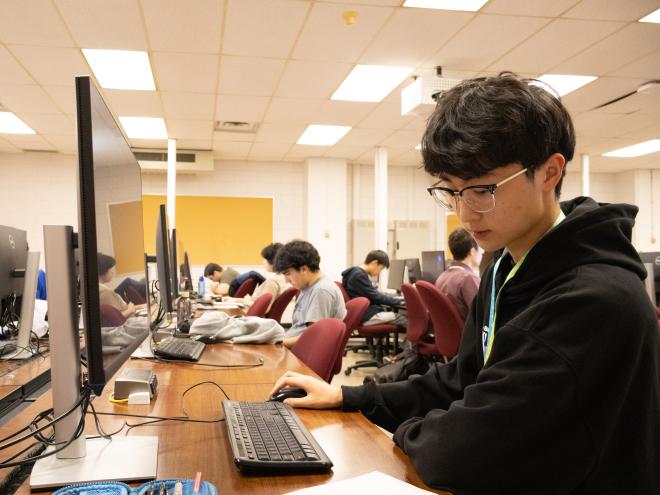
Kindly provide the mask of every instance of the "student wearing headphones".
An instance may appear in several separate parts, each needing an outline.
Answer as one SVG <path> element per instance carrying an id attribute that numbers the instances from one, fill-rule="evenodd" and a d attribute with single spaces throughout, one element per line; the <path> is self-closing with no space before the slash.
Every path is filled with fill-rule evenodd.
<path id="1" fill-rule="evenodd" d="M 441 207 L 454 212 L 482 249 L 496 251 L 494 264 L 486 271 L 467 319 L 458 355 L 447 364 L 437 363 L 423 376 L 414 376 L 403 382 L 337 388 L 307 376 L 288 372 L 274 386 L 275 391 L 287 385 L 306 388 L 307 397 L 285 400 L 292 406 L 360 411 L 375 423 L 394 433 L 394 441 L 409 457 L 424 483 L 459 494 L 512 493 L 519 494 L 569 494 L 660 493 L 660 389 L 658 323 L 642 282 L 646 274 L 630 238 L 637 208 L 626 204 L 601 204 L 583 196 L 562 203 L 558 202 L 567 163 L 574 157 L 575 137 L 571 118 L 559 98 L 534 82 L 507 74 L 466 80 L 442 95 L 421 141 L 425 170 L 439 180 L 428 190 Z"/>

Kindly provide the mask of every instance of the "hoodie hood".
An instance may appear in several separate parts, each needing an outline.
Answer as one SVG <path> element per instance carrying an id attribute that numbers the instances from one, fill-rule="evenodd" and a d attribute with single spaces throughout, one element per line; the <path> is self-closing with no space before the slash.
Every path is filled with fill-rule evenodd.
<path id="1" fill-rule="evenodd" d="M 638 207 L 626 204 L 603 204 L 586 197 L 578 197 L 560 204 L 566 217 L 561 223 L 542 238 L 530 251 L 515 278 L 520 281 L 512 292 L 527 291 L 581 265 L 594 264 L 605 264 L 617 266 L 633 272 L 642 280 L 646 277 L 646 271 L 631 241 L 631 235 Z"/>
<path id="2" fill-rule="evenodd" d="M 342 276 L 343 281 L 346 286 L 345 281 L 349 278 L 356 272 L 358 271 L 362 273 L 365 273 L 362 269 L 356 266 L 345 269 L 341 274 Z"/>

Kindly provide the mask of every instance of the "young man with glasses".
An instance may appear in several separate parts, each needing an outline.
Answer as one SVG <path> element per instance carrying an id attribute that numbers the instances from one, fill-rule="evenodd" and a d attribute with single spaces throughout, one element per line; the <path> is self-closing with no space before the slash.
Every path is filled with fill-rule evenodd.
<path id="1" fill-rule="evenodd" d="M 573 156 L 575 141 L 572 121 L 559 99 L 540 87 L 508 74 L 465 81 L 442 95 L 421 142 L 426 171 L 440 179 L 429 191 L 442 207 L 456 212 L 461 222 L 483 249 L 497 251 L 494 264 L 484 275 L 467 320 L 458 356 L 447 364 L 437 364 L 425 374 L 399 383 L 336 388 L 290 371 L 276 383 L 275 390 L 287 385 L 306 388 L 306 398 L 287 400 L 292 406 L 360 411 L 377 424 L 393 432 L 395 443 L 407 453 L 422 479 L 431 486 L 462 494 L 506 493 L 555 494 L 660 493 L 660 405 L 658 324 L 643 285 L 645 270 L 630 239 L 637 207 L 623 204 L 599 204 L 587 197 L 558 203 L 566 164 Z"/>

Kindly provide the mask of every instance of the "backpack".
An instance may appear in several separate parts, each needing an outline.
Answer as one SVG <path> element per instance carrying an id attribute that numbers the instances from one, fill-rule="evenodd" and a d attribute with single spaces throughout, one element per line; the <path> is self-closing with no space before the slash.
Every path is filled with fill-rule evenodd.
<path id="1" fill-rule="evenodd" d="M 424 357 L 418 354 L 413 346 L 409 345 L 398 355 L 395 360 L 377 369 L 374 375 L 365 377 L 364 383 L 374 382 L 377 383 L 388 383 L 407 380 L 411 376 L 417 374 L 425 374 L 429 368 L 429 364 Z"/>

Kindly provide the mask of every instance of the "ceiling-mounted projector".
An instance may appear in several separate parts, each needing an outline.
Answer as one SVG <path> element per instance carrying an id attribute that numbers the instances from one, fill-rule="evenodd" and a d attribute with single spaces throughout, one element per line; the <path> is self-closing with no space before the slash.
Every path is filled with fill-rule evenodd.
<path id="1" fill-rule="evenodd" d="M 427 116 L 431 114 L 435 108 L 438 98 L 446 91 L 459 84 L 462 80 L 442 77 L 442 69 L 439 65 L 435 70 L 424 71 L 414 76 L 414 81 L 401 90 L 401 114 L 406 115 L 410 114 L 420 116 Z"/>

